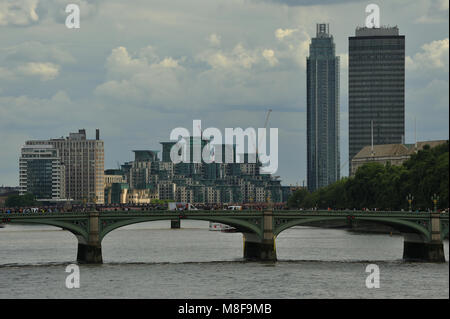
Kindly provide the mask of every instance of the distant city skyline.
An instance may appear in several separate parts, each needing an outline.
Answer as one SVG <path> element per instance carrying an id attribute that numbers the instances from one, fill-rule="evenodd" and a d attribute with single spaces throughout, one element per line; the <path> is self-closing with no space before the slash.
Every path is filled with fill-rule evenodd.
<path id="1" fill-rule="evenodd" d="M 159 141 L 167 141 L 171 130 L 176 127 L 189 127 L 193 119 L 201 119 L 205 126 L 222 129 L 228 127 L 262 127 L 267 109 L 273 109 L 268 126 L 279 128 L 279 175 L 284 185 L 302 185 L 307 178 L 306 113 L 306 60 L 309 44 L 314 36 L 316 23 L 325 22 L 330 24 L 341 65 L 340 106 L 340 156 L 341 166 L 348 162 L 348 37 L 353 36 L 356 26 L 364 26 L 367 2 L 355 0 L 301 2 L 274 0 L 230 1 L 226 0 L 162 1 L 73 1 L 81 6 L 81 29 L 67 29 L 64 24 L 67 15 L 64 11 L 66 3 L 56 0 L 18 1 L 0 4 L 0 35 L 2 43 L 0 56 L 0 185 L 19 186 L 18 160 L 21 148 L 26 140 L 58 137 L 82 128 L 91 131 L 100 128 L 105 145 L 105 168 L 115 168 L 117 162 L 130 161 L 132 149 L 159 149 Z M 393 1 L 379 1 L 381 25 L 398 26 L 407 39 L 405 46 L 405 143 L 414 142 L 414 119 L 417 119 L 417 141 L 448 139 L 449 70 L 448 1 L 435 0 Z M 341 170 L 341 175 L 348 175 L 348 164 Z"/>

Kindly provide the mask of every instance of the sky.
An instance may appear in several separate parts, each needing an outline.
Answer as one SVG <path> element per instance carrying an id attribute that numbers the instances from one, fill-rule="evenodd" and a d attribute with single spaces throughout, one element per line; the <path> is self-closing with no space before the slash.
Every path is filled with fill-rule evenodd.
<path id="1" fill-rule="evenodd" d="M 341 175 L 347 175 L 348 169 L 348 36 L 354 36 L 356 26 L 364 26 L 366 17 L 365 7 L 373 2 L 380 7 L 381 25 L 399 26 L 400 34 L 406 36 L 406 90 L 405 141 L 412 144 L 416 135 L 419 141 L 445 139 L 449 137 L 449 2 L 445 0 L 390 0 L 386 1 L 330 0 L 98 0 L 0 0 L 0 185 L 18 186 L 20 148 L 26 140 L 57 138 L 85 128 L 89 138 L 95 138 L 95 129 L 99 127 L 101 137 L 105 142 L 105 169 L 133 159 L 132 149 L 162 150 L 159 142 L 169 140 L 170 132 L 177 127 L 186 127 L 192 132 L 192 120 L 202 120 L 202 128 L 215 127 L 224 132 L 226 128 L 263 128 L 267 110 L 272 109 L 268 127 L 278 128 L 278 172 L 283 185 L 301 185 L 306 179 L 306 59 L 311 38 L 315 37 L 316 23 L 328 23 L 336 44 L 336 54 L 341 57 L 340 98 L 340 133 Z M 72 3 L 80 6 L 80 29 L 66 28 L 66 6 Z"/>

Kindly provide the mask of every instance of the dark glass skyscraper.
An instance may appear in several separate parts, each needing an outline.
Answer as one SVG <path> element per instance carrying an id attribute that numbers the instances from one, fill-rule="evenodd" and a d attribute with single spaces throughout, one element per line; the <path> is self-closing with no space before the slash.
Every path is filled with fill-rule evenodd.
<path id="1" fill-rule="evenodd" d="M 373 144 L 399 144 L 404 142 L 405 124 L 405 36 L 400 35 L 397 27 L 389 28 L 384 27 L 380 28 L 356 28 L 356 37 L 349 37 L 349 162 L 363 147 L 371 145 L 372 129 L 373 122 Z"/>
<path id="2" fill-rule="evenodd" d="M 330 184 L 340 179 L 339 122 L 339 86 L 340 82 L 339 77 L 340 63 L 339 58 L 335 54 L 335 45 L 332 37 L 329 33 L 329 24 L 317 24 L 317 28 L 316 37 L 312 39 L 310 46 L 310 55 L 307 59 L 307 179 L 308 189 L 312 191 Z"/>

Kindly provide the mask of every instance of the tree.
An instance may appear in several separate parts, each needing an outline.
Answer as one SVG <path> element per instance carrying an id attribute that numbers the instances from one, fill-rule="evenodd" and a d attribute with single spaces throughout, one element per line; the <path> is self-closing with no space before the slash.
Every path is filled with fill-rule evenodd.
<path id="1" fill-rule="evenodd" d="M 36 205 L 35 195 L 28 193 L 27 194 L 21 195 L 16 195 L 18 194 L 8 196 L 6 200 L 5 201 L 5 206 L 8 207 L 21 207 L 32 206 Z"/>
<path id="2" fill-rule="evenodd" d="M 397 166 L 389 164 L 383 165 L 375 162 L 362 165 L 357 171 L 353 177 L 346 178 L 310 193 L 305 190 L 300 190 L 291 195 L 288 201 L 289 208 L 297 208 L 301 207 L 310 208 L 317 207 L 321 209 L 331 208 L 336 209 L 352 209 L 373 208 L 389 210 L 408 209 L 408 203 L 406 198 L 410 193 L 414 198 L 412 206 L 416 209 L 423 209 L 432 208 L 431 196 L 435 194 L 439 195 L 438 208 L 449 208 L 449 144 L 447 143 L 431 148 L 427 144 L 418 153 L 413 155 L 401 165 Z"/>
<path id="3" fill-rule="evenodd" d="M 289 208 L 299 208 L 303 207 L 303 202 L 304 200 L 309 194 L 308 190 L 304 189 L 306 188 L 301 188 L 293 193 L 289 198 L 287 204 Z"/>

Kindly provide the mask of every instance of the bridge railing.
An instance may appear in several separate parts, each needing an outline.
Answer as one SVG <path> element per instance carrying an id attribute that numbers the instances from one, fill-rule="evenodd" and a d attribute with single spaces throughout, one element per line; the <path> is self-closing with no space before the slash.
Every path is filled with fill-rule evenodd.
<path id="1" fill-rule="evenodd" d="M 63 210 L 57 210 L 41 211 L 43 210 L 31 211 L 3 209 L 0 212 L 0 216 L 37 216 L 62 215 L 66 216 L 79 215 L 86 215 L 94 211 L 100 214 L 121 214 L 125 215 L 134 214 L 159 213 L 167 213 L 184 215 L 188 214 L 192 214 L 194 215 L 199 213 L 203 214 L 207 213 L 210 214 L 225 213 L 229 214 L 262 213 L 258 210 L 244 210 L 240 211 L 232 210 L 181 210 L 181 211 L 162 209 L 139 209 L 117 210 L 71 210 L 67 211 Z M 326 215 L 335 214 L 339 216 L 346 215 L 350 216 L 355 215 L 375 216 L 383 215 L 422 216 L 431 214 L 431 211 L 411 211 L 388 211 L 352 210 L 277 210 L 273 211 L 274 215 L 292 214 L 299 215 Z M 441 211 L 440 216 L 448 218 L 449 214 L 447 211 Z"/>

